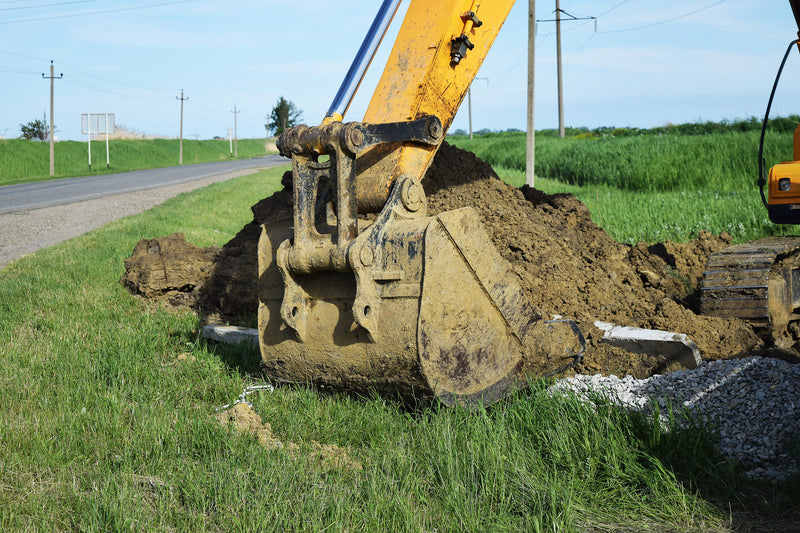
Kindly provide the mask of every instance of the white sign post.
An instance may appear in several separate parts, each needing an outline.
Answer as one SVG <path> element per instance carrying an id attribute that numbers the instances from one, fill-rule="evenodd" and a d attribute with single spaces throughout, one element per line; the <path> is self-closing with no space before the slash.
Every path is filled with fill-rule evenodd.
<path id="1" fill-rule="evenodd" d="M 112 113 L 90 113 L 81 115 L 82 133 L 87 135 L 88 155 L 89 170 L 91 171 L 91 138 L 92 134 L 96 134 L 105 133 L 106 141 L 106 150 L 107 168 L 110 168 L 109 135 L 115 128 L 115 115 Z"/>

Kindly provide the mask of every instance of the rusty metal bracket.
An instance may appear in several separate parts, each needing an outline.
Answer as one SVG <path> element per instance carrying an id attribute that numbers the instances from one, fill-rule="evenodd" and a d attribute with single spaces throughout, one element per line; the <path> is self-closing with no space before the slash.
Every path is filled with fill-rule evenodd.
<path id="1" fill-rule="evenodd" d="M 458 65 L 462 59 L 466 56 L 467 51 L 474 49 L 474 44 L 469 39 L 466 34 L 462 34 L 458 37 L 456 37 L 451 40 L 451 65 L 454 66 Z"/>
<path id="2" fill-rule="evenodd" d="M 426 116 L 413 121 L 380 124 L 346 123 L 335 122 L 315 127 L 302 125 L 286 130 L 279 138 L 276 144 L 281 154 L 292 158 L 294 214 L 294 237 L 278 247 L 277 264 L 284 281 L 284 297 L 281 313 L 284 323 L 293 329 L 302 340 L 305 335 L 308 298 L 294 276 L 323 271 L 353 271 L 352 260 L 348 256 L 348 250 L 358 235 L 356 165 L 357 154 L 377 145 L 400 142 L 413 142 L 436 146 L 442 140 L 443 130 L 441 122 L 436 116 Z M 396 204 L 424 205 L 424 195 L 418 183 L 416 188 L 407 186 L 399 194 Z M 365 324 L 371 322 L 367 317 L 374 308 L 366 301 L 354 313 Z M 323 223 L 321 213 L 324 204 L 335 216 L 335 227 Z M 330 188 L 331 201 L 323 194 Z M 359 255 L 358 266 L 363 263 Z"/>
<path id="3" fill-rule="evenodd" d="M 395 182 L 394 188 L 385 207 L 374 224 L 357 238 L 349 249 L 348 260 L 356 279 L 356 295 L 352 309 L 355 322 L 367 331 L 372 342 L 379 341 L 379 322 L 383 298 L 400 297 L 419 297 L 421 288 L 422 267 L 421 241 L 426 223 L 427 205 L 422 185 L 412 177 L 402 177 Z M 400 224 L 415 219 L 422 221 L 418 224 L 411 222 Z M 391 294 L 387 290 L 390 284 L 393 288 Z"/>

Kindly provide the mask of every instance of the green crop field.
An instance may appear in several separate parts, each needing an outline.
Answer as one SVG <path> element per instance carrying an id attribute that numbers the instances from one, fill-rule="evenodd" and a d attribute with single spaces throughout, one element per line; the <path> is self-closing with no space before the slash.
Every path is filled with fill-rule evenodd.
<path id="1" fill-rule="evenodd" d="M 713 233 L 729 232 L 737 243 L 770 235 L 797 234 L 795 226 L 776 226 L 770 222 L 759 195 L 756 183 L 758 176 L 757 157 L 761 123 L 751 120 L 731 123 L 688 124 L 644 130 L 602 128 L 597 130 L 570 130 L 567 138 L 559 139 L 553 131 L 537 132 L 535 144 L 536 187 L 549 193 L 566 192 L 574 194 L 585 203 L 592 213 L 593 219 L 620 242 L 675 240 L 683 243 L 705 228 Z M 518 186 L 525 184 L 526 138 L 523 132 L 485 134 L 471 139 L 466 136 L 449 136 L 447 142 L 471 151 L 492 165 L 505 180 Z M 792 132 L 800 121 L 800 116 L 771 120 L 765 143 L 765 159 L 768 165 L 792 159 Z"/>
<path id="2" fill-rule="evenodd" d="M 179 139 L 149 139 L 145 140 L 109 140 L 109 151 L 110 169 L 106 167 L 106 145 L 104 141 L 92 141 L 92 164 L 90 172 L 88 160 L 88 147 L 86 142 L 64 141 L 55 144 L 55 178 L 80 176 L 172 166 L 177 166 L 179 161 Z M 49 143 L 19 139 L 0 140 L 0 186 L 13 184 L 51 179 L 49 175 Z M 188 164 L 226 160 L 231 159 L 229 140 L 206 140 L 200 141 L 183 139 L 183 163 Z M 264 139 L 238 139 L 238 158 L 247 158 L 261 156 L 267 153 Z"/>

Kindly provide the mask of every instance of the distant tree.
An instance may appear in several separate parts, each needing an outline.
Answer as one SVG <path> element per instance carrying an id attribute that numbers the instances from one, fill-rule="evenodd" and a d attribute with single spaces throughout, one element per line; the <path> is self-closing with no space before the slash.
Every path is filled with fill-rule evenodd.
<path id="1" fill-rule="evenodd" d="M 39 140 L 43 142 L 47 139 L 47 126 L 44 121 L 38 119 L 25 124 L 20 124 L 21 132 L 21 138 L 28 140 Z"/>
<path id="2" fill-rule="evenodd" d="M 453 133 L 452 131 L 452 135 L 467 135 L 467 133 L 464 129 L 460 128 L 458 129 L 456 129 Z"/>
<path id="3" fill-rule="evenodd" d="M 286 129 L 298 125 L 302 117 L 302 110 L 298 109 L 294 103 L 285 99 L 281 96 L 272 110 L 269 117 L 269 123 L 265 125 L 266 130 L 274 135 L 278 135 Z"/>

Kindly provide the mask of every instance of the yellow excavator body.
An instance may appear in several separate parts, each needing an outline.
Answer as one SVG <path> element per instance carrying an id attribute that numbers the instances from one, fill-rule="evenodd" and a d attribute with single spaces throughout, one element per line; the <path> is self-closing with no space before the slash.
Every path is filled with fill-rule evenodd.
<path id="1" fill-rule="evenodd" d="M 777 223 L 788 223 L 795 224 L 800 223 L 800 124 L 793 133 L 793 160 L 779 163 L 773 166 L 769 170 L 767 181 L 767 206 L 771 219 Z"/>
<path id="2" fill-rule="evenodd" d="M 577 361 L 582 353 L 582 337 L 573 324 L 546 323 L 528 301 L 514 273 L 490 241 L 477 214 L 471 207 L 429 216 L 421 180 L 513 4 L 513 0 L 412 0 L 363 122 L 340 122 L 349 102 L 339 102 L 345 86 L 358 86 L 361 80 L 346 79 L 321 126 L 298 126 L 283 132 L 277 142 L 280 153 L 292 159 L 293 219 L 264 226 L 259 245 L 259 325 L 261 354 L 266 371 L 277 380 L 312 383 L 318 386 L 361 391 L 389 389 L 409 398 L 437 397 L 446 404 L 493 402 L 524 381 L 526 370 L 555 371 Z M 393 17 L 394 0 L 386 0 L 364 43 L 382 40 L 374 29 Z M 363 44 L 350 72 L 371 60 L 371 46 Z M 364 213 L 379 213 L 370 221 Z"/>
<path id="3" fill-rule="evenodd" d="M 788 236 L 766 238 L 732 246 L 712 254 L 707 261 L 700 287 L 701 312 L 708 315 L 740 318 L 749 322 L 769 342 L 780 348 L 800 351 L 800 253 L 800 238 Z M 768 103 L 762 127 L 758 159 L 761 196 L 770 220 L 777 224 L 800 224 L 800 124 L 795 130 L 793 136 L 793 160 L 776 164 L 766 171 L 763 155 L 764 143 L 772 100 L 785 63 L 790 53 L 800 46 L 800 38 L 790 42 L 778 71 Z M 799 31 L 800 27 L 800 0 L 789 1 Z"/>

